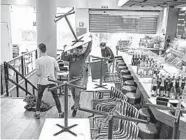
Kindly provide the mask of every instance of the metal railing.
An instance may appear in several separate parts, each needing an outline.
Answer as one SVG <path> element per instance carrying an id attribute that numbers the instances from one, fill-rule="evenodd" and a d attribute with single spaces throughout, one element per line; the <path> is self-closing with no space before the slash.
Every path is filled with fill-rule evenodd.
<path id="1" fill-rule="evenodd" d="M 5 63 L 4 63 L 2 64 L 1 65 L 1 95 L 2 95 L 8 92 L 6 91 L 8 90 L 14 86 L 15 86 L 15 84 L 11 82 L 6 83 L 6 73 L 8 70 L 8 75 L 9 79 L 11 79 L 17 83 L 22 80 L 27 76 L 32 73 L 35 69 L 35 60 L 36 60 L 38 56 L 37 55 L 37 50 L 32 50 L 34 51 L 29 52 L 17 57 L 10 61 L 6 62 L 6 65 L 7 64 L 11 66 L 11 69 L 6 70 L 5 65 Z M 21 74 L 23 76 L 16 76 L 18 75 L 17 73 Z"/>
<path id="2" fill-rule="evenodd" d="M 16 87 L 16 97 L 20 97 L 19 90 L 20 89 L 22 89 L 25 93 L 25 95 L 33 95 L 31 94 L 35 95 L 35 90 L 37 90 L 37 88 L 26 78 L 25 77 L 25 76 L 15 69 L 13 66 L 6 62 L 4 62 L 5 74 L 5 82 L 6 92 L 6 96 L 9 96 L 9 91 L 8 86 L 10 81 L 13 85 L 17 86 Z M 13 79 L 11 78 L 9 72 L 12 71 L 15 73 L 15 76 L 17 78 Z M 24 79 L 24 83 L 25 83 L 23 87 L 21 83 L 20 85 L 19 76 L 23 81 Z M 32 90 L 32 91 L 31 93 L 28 89 L 29 84 L 31 86 Z"/>

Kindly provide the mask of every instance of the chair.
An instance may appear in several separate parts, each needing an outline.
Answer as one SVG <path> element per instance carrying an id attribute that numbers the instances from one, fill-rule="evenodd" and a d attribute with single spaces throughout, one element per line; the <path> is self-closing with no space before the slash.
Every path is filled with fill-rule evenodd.
<path id="1" fill-rule="evenodd" d="M 113 134 L 112 138 L 115 139 L 136 139 L 138 138 L 139 130 L 138 126 L 133 122 L 125 120 L 120 120 L 120 128 L 117 130 L 113 132 Z M 107 139 L 108 137 L 108 132 L 104 132 L 100 133 L 97 137 L 96 135 L 95 139 Z"/>

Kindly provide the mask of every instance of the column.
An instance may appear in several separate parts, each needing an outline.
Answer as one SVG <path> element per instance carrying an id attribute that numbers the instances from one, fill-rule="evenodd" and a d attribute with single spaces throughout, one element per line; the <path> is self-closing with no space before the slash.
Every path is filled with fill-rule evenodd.
<path id="1" fill-rule="evenodd" d="M 37 33 L 37 44 L 43 43 L 46 44 L 47 49 L 47 53 L 48 55 L 56 58 L 57 48 L 57 37 L 56 28 L 56 24 L 54 21 L 56 13 L 56 0 L 36 0 L 36 15 Z"/>
<path id="2" fill-rule="evenodd" d="M 1 46 L 0 53 L 1 51 L 0 57 L 0 61 L 1 63 L 5 61 L 9 61 L 13 59 L 12 44 L 11 27 L 10 10 L 11 6 L 7 5 L 1 5 Z"/>

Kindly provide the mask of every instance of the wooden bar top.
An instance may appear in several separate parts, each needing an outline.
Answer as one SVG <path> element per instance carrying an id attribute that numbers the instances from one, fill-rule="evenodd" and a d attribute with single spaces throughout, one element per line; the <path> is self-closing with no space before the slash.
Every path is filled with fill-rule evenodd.
<path id="1" fill-rule="evenodd" d="M 138 86 L 139 89 L 144 97 L 144 99 L 148 101 L 149 103 L 156 104 L 156 97 L 152 97 L 151 94 L 151 82 L 152 78 L 140 78 L 138 74 L 137 76 L 137 66 L 131 66 L 131 60 L 132 56 L 127 54 L 128 53 L 120 53 L 120 54 L 123 58 L 128 66 L 131 73 Z M 174 126 L 174 116 L 168 111 L 162 110 L 152 107 L 150 107 L 150 108 L 154 115 L 156 119 L 172 127 Z M 184 132 L 186 137 L 186 114 L 183 114 L 183 116 L 181 116 L 180 121 L 179 129 L 183 134 Z M 166 71 L 172 73 L 172 71 L 176 74 L 180 72 L 178 69 L 174 67 L 167 64 L 164 64 L 164 67 Z M 186 103 L 185 101 L 181 103 L 185 108 L 186 110 Z M 170 106 L 169 102 L 168 105 L 169 106 Z"/>

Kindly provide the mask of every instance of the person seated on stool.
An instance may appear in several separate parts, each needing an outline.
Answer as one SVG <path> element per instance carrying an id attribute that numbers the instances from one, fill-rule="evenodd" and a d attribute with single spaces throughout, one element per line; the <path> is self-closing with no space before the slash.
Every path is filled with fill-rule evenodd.
<path id="1" fill-rule="evenodd" d="M 102 57 L 108 58 L 110 60 L 107 60 L 108 66 L 108 72 L 111 73 L 113 68 L 112 69 L 114 60 L 114 55 L 112 51 L 109 47 L 106 46 L 106 43 L 102 42 L 101 44 L 100 42 L 100 45 Z"/>
<path id="2" fill-rule="evenodd" d="M 69 80 L 77 79 L 81 78 L 78 81 L 73 83 L 74 84 L 79 86 L 82 87 L 88 83 L 84 83 L 85 80 L 83 79 L 86 78 L 82 76 L 84 75 L 83 73 L 84 69 L 85 61 L 90 53 L 91 52 L 92 42 L 92 41 L 82 46 L 75 48 L 69 52 L 62 52 L 61 59 L 69 62 Z M 80 97 L 81 89 L 73 88 L 72 86 L 71 91 L 73 97 L 74 103 L 75 104 L 71 107 L 72 111 L 73 109 L 72 116 L 75 117 L 77 112 L 77 108 L 79 107 Z"/>
<path id="3" fill-rule="evenodd" d="M 39 79 L 38 80 L 38 94 L 36 104 L 36 112 L 34 116 L 36 119 L 40 119 L 40 111 L 41 101 L 43 96 L 44 90 L 48 87 L 52 87 L 56 86 L 56 84 L 50 81 L 48 81 L 48 77 L 49 78 L 53 80 L 56 80 L 56 74 L 58 70 L 59 72 L 59 67 L 57 62 L 55 58 L 48 56 L 46 52 L 47 51 L 46 46 L 46 45 L 42 43 L 38 45 L 39 50 L 41 55 L 41 57 L 36 60 L 36 75 L 37 75 Z M 57 90 L 51 92 L 55 101 L 58 112 L 59 113 L 59 117 L 62 118 L 64 117 L 64 112 L 62 112 L 60 101 L 57 95 Z"/>

